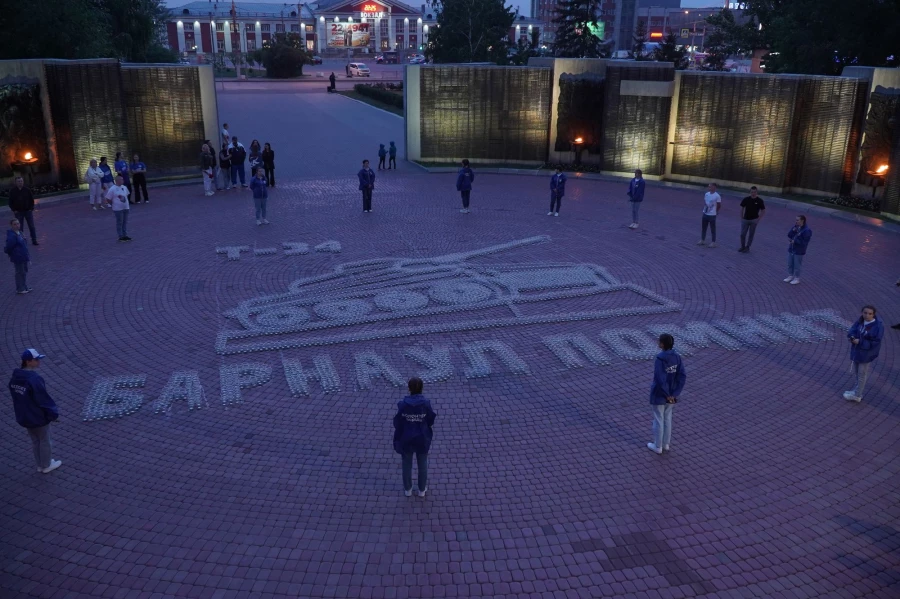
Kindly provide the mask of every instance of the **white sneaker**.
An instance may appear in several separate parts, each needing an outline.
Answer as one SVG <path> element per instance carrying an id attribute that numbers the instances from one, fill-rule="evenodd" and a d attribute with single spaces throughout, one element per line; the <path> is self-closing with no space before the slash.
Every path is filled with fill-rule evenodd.
<path id="1" fill-rule="evenodd" d="M 266 225 L 269 224 L 270 224 L 268 220 L 264 218 L 263 220 L 262 218 L 262 224 Z"/>
<path id="2" fill-rule="evenodd" d="M 701 246 L 706 245 L 706 242 L 703 240 L 701 240 L 697 242 L 696 245 Z"/>
<path id="3" fill-rule="evenodd" d="M 466 213 L 466 209 L 464 208 L 463 208 L 458 211 L 461 213 Z M 549 216 L 549 213 L 548 214 Z"/>
<path id="4" fill-rule="evenodd" d="M 793 275 L 790 275 L 783 279 L 784 282 L 789 283 L 794 279 Z"/>
<path id="5" fill-rule="evenodd" d="M 848 397 L 845 393 L 845 400 L 853 402 L 858 403 L 860 402 L 862 398 L 858 396 L 852 396 Z"/>
<path id="6" fill-rule="evenodd" d="M 665 445 L 663 448 L 663 450 L 667 452 L 670 451 L 670 447 L 669 445 Z"/>
<path id="7" fill-rule="evenodd" d="M 262 225 L 262 221 L 258 219 L 257 218 L 256 223 L 258 226 Z"/>
<path id="8" fill-rule="evenodd" d="M 647 444 L 647 448 L 657 454 L 662 454 L 664 450 L 657 448 L 657 446 L 652 442 L 648 443 Z"/>
<path id="9" fill-rule="evenodd" d="M 632 228 L 635 229 L 639 228 L 639 224 L 638 223 L 634 223 Z"/>
<path id="10" fill-rule="evenodd" d="M 423 490 L 418 491 L 418 496 L 421 497 L 426 497 L 427 487 Z"/>
<path id="11" fill-rule="evenodd" d="M 410 489 L 404 491 L 404 495 L 407 497 L 411 497 L 412 495 L 412 489 Z"/>
<path id="12" fill-rule="evenodd" d="M 791 286 L 792 285 L 795 285 L 800 284 L 800 278 L 798 277 L 794 277 L 792 281 L 790 281 Z"/>
<path id="13" fill-rule="evenodd" d="M 553 212 L 551 211 L 547 213 L 547 216 L 552 216 L 553 214 Z"/>
<path id="14" fill-rule="evenodd" d="M 96 205 L 92 207 L 92 210 L 96 211 L 98 209 Z"/>
<path id="15" fill-rule="evenodd" d="M 554 215 L 554 217 L 559 217 L 559 213 L 557 212 L 555 212 Z"/>
<path id="16" fill-rule="evenodd" d="M 633 223 L 631 223 L 628 227 L 629 229 L 633 229 L 635 228 L 635 224 Z"/>
<path id="17" fill-rule="evenodd" d="M 46 474 L 60 467 L 62 463 L 60 460 L 51 460 L 51 461 L 50 465 L 46 468 L 42 469 L 41 472 Z"/>
<path id="18" fill-rule="evenodd" d="M 708 247 L 711 248 L 715 248 L 717 247 L 717 243 L 715 242 L 711 242 Z"/>

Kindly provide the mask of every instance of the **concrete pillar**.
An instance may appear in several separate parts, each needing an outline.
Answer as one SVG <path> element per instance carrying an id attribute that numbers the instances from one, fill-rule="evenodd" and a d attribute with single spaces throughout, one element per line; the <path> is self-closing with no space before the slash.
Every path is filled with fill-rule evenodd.
<path id="1" fill-rule="evenodd" d="M 180 55 L 185 51 L 185 38 L 184 25 L 182 21 L 178 21 L 177 24 L 178 51 Z"/>
<path id="2" fill-rule="evenodd" d="M 232 46 L 232 41 L 231 22 L 226 20 L 224 23 L 224 33 L 225 49 L 226 53 L 230 53 L 233 51 Z"/>
<path id="3" fill-rule="evenodd" d="M 204 47 L 209 41 L 203 39 L 201 23 L 198 21 L 194 21 L 194 37 L 195 43 L 197 47 L 197 54 L 200 55 L 204 54 Z"/>
<path id="4" fill-rule="evenodd" d="M 416 33 L 417 47 L 413 50 L 418 53 L 419 51 L 418 46 L 422 45 L 424 50 L 423 39 L 423 25 L 422 18 L 418 18 L 416 25 Z"/>
<path id="5" fill-rule="evenodd" d="M 408 50 L 409 44 L 410 26 L 409 19 L 405 17 L 404 21 L 403 46 L 404 51 Z"/>
<path id="6" fill-rule="evenodd" d="M 396 38 L 396 34 L 395 21 L 391 14 L 390 10 L 391 6 L 387 6 L 388 10 L 389 30 L 389 41 L 388 46 L 389 50 L 395 50 Z"/>
<path id="7" fill-rule="evenodd" d="M 382 18 L 377 18 L 374 20 L 375 34 L 375 49 L 376 53 L 381 51 L 381 28 L 380 26 Z"/>
<path id="8" fill-rule="evenodd" d="M 257 20 L 255 27 L 255 40 L 256 48 L 258 49 L 262 47 L 261 23 Z"/>
<path id="9" fill-rule="evenodd" d="M 247 52 L 245 28 L 245 23 L 239 21 L 238 25 L 240 44 L 240 52 L 245 53 Z"/>
<path id="10" fill-rule="evenodd" d="M 410 65 L 404 68 L 404 84 L 403 88 L 404 96 L 404 113 L 406 125 L 405 132 L 404 158 L 411 161 L 421 159 L 421 128 L 420 85 L 421 65 Z"/>
<path id="11" fill-rule="evenodd" d="M 318 33 L 317 38 L 317 51 L 321 54 L 326 46 L 327 30 L 327 25 L 324 16 L 320 16 L 317 22 L 317 29 Z"/>

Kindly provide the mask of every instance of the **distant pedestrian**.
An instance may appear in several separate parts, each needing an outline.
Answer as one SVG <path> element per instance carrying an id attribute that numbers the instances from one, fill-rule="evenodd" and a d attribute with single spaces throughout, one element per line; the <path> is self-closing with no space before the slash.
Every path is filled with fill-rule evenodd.
<path id="1" fill-rule="evenodd" d="M 330 88 L 333 92 L 336 88 L 336 77 L 333 71 L 329 77 L 330 84 Z"/>
<path id="2" fill-rule="evenodd" d="M 348 62 L 345 66 L 345 72 L 347 77 L 351 76 L 350 75 L 350 67 Z"/>
<path id="3" fill-rule="evenodd" d="M 227 190 L 231 190 L 231 155 L 229 145 L 223 142 L 218 158 L 219 158 L 219 169 L 217 179 L 217 185 L 218 189 Z"/>
<path id="4" fill-rule="evenodd" d="M 147 169 L 146 164 L 141 161 L 139 154 L 134 154 L 130 166 L 131 173 L 133 178 L 132 182 L 135 200 L 135 203 L 149 203 L 149 195 L 147 190 L 146 175 Z"/>
<path id="5" fill-rule="evenodd" d="M 22 231 L 27 223 L 33 245 L 39 245 L 37 238 L 33 215 L 35 204 L 35 199 L 31 190 L 25 186 L 23 177 L 17 176 L 15 179 L 15 184 L 9 193 L 8 200 L 8 206 L 18 220 Z"/>
<path id="6" fill-rule="evenodd" d="M 562 199 L 565 193 L 565 188 L 567 177 L 563 172 L 561 166 L 557 166 L 556 171 L 551 177 L 550 182 L 551 199 L 550 210 L 547 214 L 548 216 L 552 215 L 558 218 Z"/>
<path id="7" fill-rule="evenodd" d="M 117 152 L 115 158 L 114 167 L 115 173 L 123 178 L 123 183 L 129 191 L 129 194 L 133 196 L 133 192 L 128 163 L 121 152 Z"/>
<path id="8" fill-rule="evenodd" d="M 105 199 L 107 190 L 115 184 L 114 176 L 105 156 L 101 156 L 100 161 L 98 166 L 104 174 L 101 180 L 102 187 L 104 198 Z M 107 206 L 109 205 L 107 201 Z"/>
<path id="9" fill-rule="evenodd" d="M 31 347 L 21 354 L 21 367 L 13 371 L 9 384 L 17 423 L 27 429 L 32 442 L 34 456 L 38 472 L 46 474 L 62 466 L 62 461 L 52 459 L 52 445 L 50 431 L 50 424 L 58 419 L 59 414 L 57 406 L 47 391 L 44 379 L 35 371 L 39 368 L 41 359 L 47 357 Z"/>
<path id="10" fill-rule="evenodd" d="M 628 196 L 632 211 L 632 222 L 628 228 L 635 229 L 639 227 L 639 210 L 644 198 L 645 186 L 645 182 L 642 176 L 642 171 L 638 168 L 634 173 L 634 177 L 629 184 Z"/>
<path id="11" fill-rule="evenodd" d="M 721 210 L 721 197 L 717 192 L 717 185 L 711 182 L 704 197 L 704 202 L 701 232 L 701 238 L 696 245 L 706 245 L 706 240 L 707 228 L 711 229 L 711 242 L 708 247 L 713 248 L 717 247 L 716 238 L 716 219 L 717 215 Z"/>
<path id="12" fill-rule="evenodd" d="M 274 151 L 271 147 L 270 143 L 266 142 L 262 153 L 262 162 L 265 173 L 264 172 L 268 186 L 275 187 L 275 179 L 274 174 L 275 162 L 274 164 L 275 155 Z"/>
<path id="13" fill-rule="evenodd" d="M 750 195 L 744 198 L 741 202 L 741 231 L 740 235 L 741 247 L 738 251 L 744 253 L 748 253 L 753 241 L 758 223 L 765 213 L 765 205 L 763 199 L 758 196 L 758 191 L 756 186 L 750 187 Z"/>
<path id="14" fill-rule="evenodd" d="M 127 242 L 132 240 L 127 233 L 128 216 L 130 208 L 129 201 L 129 190 L 124 186 L 122 176 L 117 176 L 115 180 L 115 184 L 107 190 L 106 197 L 112 204 L 112 209 L 115 216 L 118 239 L 121 242 Z"/>
<path id="15" fill-rule="evenodd" d="M 851 361 L 851 371 L 857 380 L 854 389 L 844 392 L 843 396 L 846 401 L 860 402 L 874 361 L 878 357 L 884 332 L 884 326 L 881 318 L 877 316 L 875 306 L 867 305 L 862 308 L 861 315 L 850 328 L 847 335 L 851 345 L 850 355 Z"/>
<path id="16" fill-rule="evenodd" d="M 389 154 L 388 170 L 395 169 L 397 168 L 396 159 L 397 152 L 397 148 L 394 141 L 390 141 L 388 150 Z"/>
<path id="17" fill-rule="evenodd" d="M 232 186 L 237 191 L 239 188 L 237 182 L 239 177 L 241 188 L 246 188 L 247 186 L 245 182 L 246 178 L 245 167 L 245 161 L 247 156 L 247 152 L 243 145 L 239 142 L 237 137 L 233 137 L 230 148 L 231 156 L 231 180 Z"/>
<path id="18" fill-rule="evenodd" d="M 470 168 L 468 159 L 463 159 L 461 163 L 461 167 L 458 172 L 456 187 L 460 193 L 463 207 L 459 212 L 469 213 L 470 195 L 475 176 L 474 171 Z"/>
<path id="19" fill-rule="evenodd" d="M 384 144 L 380 144 L 378 152 L 379 160 L 378 166 L 378 170 L 384 170 L 386 167 L 385 163 L 387 155 L 387 151 Z"/>
<path id="20" fill-rule="evenodd" d="M 362 192 L 363 206 L 363 211 L 370 214 L 372 207 L 372 193 L 374 188 L 375 174 L 369 166 L 369 160 L 364 160 L 362 164 L 362 169 L 358 172 L 359 188 Z"/>
<path id="21" fill-rule="evenodd" d="M 230 145 L 232 141 L 232 137 L 230 133 L 228 123 L 224 123 L 223 128 L 221 133 L 222 139 L 222 143 L 226 145 L 226 146 Z"/>
<path id="22" fill-rule="evenodd" d="M 393 441 L 394 450 L 402 456 L 402 479 L 405 496 L 410 497 L 412 493 L 412 468 L 413 454 L 416 458 L 418 474 L 418 497 L 425 497 L 427 489 L 428 475 L 428 454 L 433 438 L 433 427 L 436 417 L 429 400 L 422 395 L 423 381 L 419 378 L 411 378 L 408 382 L 409 395 L 397 403 L 397 412 L 393 419 L 394 430 Z"/>
<path id="23" fill-rule="evenodd" d="M 255 177 L 257 168 L 261 167 L 262 163 L 262 151 L 259 141 L 254 139 L 251 143 L 248 158 L 251 178 Z"/>
<path id="24" fill-rule="evenodd" d="M 30 261 L 30 256 L 26 241 L 22 233 L 18 219 L 14 218 L 10 220 L 10 228 L 7 232 L 6 241 L 4 251 L 9 257 L 14 266 L 15 272 L 15 281 L 17 294 L 24 295 L 30 292 L 31 288 L 27 286 L 26 278 Z"/>
<path id="25" fill-rule="evenodd" d="M 253 195 L 256 217 L 256 225 L 270 224 L 266 217 L 268 191 L 265 176 L 263 170 L 259 169 L 251 180 L 250 187 Z"/>
<path id="26" fill-rule="evenodd" d="M 99 208 L 104 208 L 103 199 L 102 179 L 104 175 L 103 171 L 99 168 L 98 163 L 96 159 L 91 159 L 85 175 L 84 180 L 89 186 L 89 202 L 95 212 Z"/>
<path id="27" fill-rule="evenodd" d="M 787 234 L 790 240 L 788 250 L 788 275 L 783 281 L 794 285 L 799 284 L 803 261 L 812 235 L 811 229 L 807 225 L 805 215 L 798 215 L 795 221 L 795 224 Z"/>
<path id="28" fill-rule="evenodd" d="M 199 160 L 201 170 L 205 196 L 210 196 L 214 195 L 214 170 L 216 162 L 215 157 L 210 151 L 209 145 L 203 144 Z"/>
<path id="29" fill-rule="evenodd" d="M 653 414 L 653 431 L 654 441 L 647 444 L 648 449 L 659 455 L 670 449 L 673 413 L 675 405 L 684 387 L 686 379 L 686 373 L 680 356 L 674 349 L 674 337 L 669 334 L 661 334 L 658 340 L 658 346 L 662 351 L 657 355 L 655 360 L 653 381 L 651 385 L 650 398 Z"/>
<path id="30" fill-rule="evenodd" d="M 896 330 L 900 330 L 900 323 L 894 325 L 892 325 L 891 328 Z M 900 280 L 899 278 L 895 284 L 898 287 L 900 287 Z"/>

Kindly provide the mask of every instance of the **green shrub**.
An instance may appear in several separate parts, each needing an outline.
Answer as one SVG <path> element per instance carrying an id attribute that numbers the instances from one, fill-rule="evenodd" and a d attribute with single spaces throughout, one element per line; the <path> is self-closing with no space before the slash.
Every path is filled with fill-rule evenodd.
<path id="1" fill-rule="evenodd" d="M 367 96 L 385 104 L 403 109 L 403 95 L 397 93 L 365 84 L 356 84 L 353 89 L 359 94 Z"/>

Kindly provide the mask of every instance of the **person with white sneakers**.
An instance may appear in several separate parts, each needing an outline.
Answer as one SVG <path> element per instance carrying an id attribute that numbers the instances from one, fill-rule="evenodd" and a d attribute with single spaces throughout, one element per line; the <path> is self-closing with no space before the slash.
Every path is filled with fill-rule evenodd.
<path id="1" fill-rule="evenodd" d="M 256 170 L 255 174 L 251 179 L 250 186 L 253 196 L 254 201 L 257 225 L 270 224 L 266 218 L 267 200 L 268 194 L 267 182 L 264 171 L 261 168 Z"/>
<path id="2" fill-rule="evenodd" d="M 857 380 L 854 389 L 844 392 L 843 396 L 845 400 L 857 403 L 861 401 L 867 381 L 871 371 L 872 364 L 879 355 L 880 347 L 884 333 L 884 326 L 881 318 L 877 316 L 875 306 L 867 305 L 862 308 L 861 315 L 850 328 L 847 335 L 851 345 L 850 353 L 851 363 L 851 370 Z"/>
<path id="3" fill-rule="evenodd" d="M 550 210 L 546 215 L 558 217 L 562 199 L 565 193 L 565 188 L 567 177 L 563 172 L 561 166 L 557 166 L 556 171 L 550 179 L 551 199 Z"/>
<path id="4" fill-rule="evenodd" d="M 795 221 L 794 227 L 787 233 L 790 240 L 788 251 L 788 275 L 783 281 L 795 285 L 800 283 L 800 276 L 803 262 L 812 233 L 811 229 L 807 225 L 806 217 L 803 215 L 798 215 Z"/>
<path id="5" fill-rule="evenodd" d="M 102 180 L 104 176 L 104 172 L 99 167 L 96 159 L 91 159 L 87 170 L 85 174 L 84 180 L 89 186 L 89 202 L 95 212 L 99 208 L 104 208 L 103 199 L 103 189 Z"/>
<path id="6" fill-rule="evenodd" d="M 658 346 L 662 351 L 656 356 L 653 381 L 651 385 L 650 396 L 650 402 L 653 412 L 653 431 L 654 441 L 647 444 L 648 449 L 659 455 L 670 450 L 673 411 L 678 398 L 684 387 L 686 380 L 686 374 L 681 357 L 674 349 L 674 336 L 664 333 L 659 336 Z"/>
<path id="7" fill-rule="evenodd" d="M 36 371 L 42 359 L 46 357 L 35 349 L 25 349 L 21 356 L 21 367 L 14 370 L 9 383 L 17 423 L 27 429 L 32 442 L 34 456 L 38 471 L 45 474 L 51 472 L 61 466 L 62 461 L 52 459 L 52 445 L 50 433 L 50 424 L 58 420 L 59 414 L 57 406 L 47 391 L 44 380 Z"/>
<path id="8" fill-rule="evenodd" d="M 128 217 L 130 209 L 129 196 L 129 191 L 123 184 L 123 177 L 117 176 L 115 180 L 115 184 L 106 191 L 106 199 L 110 201 L 115 218 L 118 237 L 118 241 L 123 242 L 132 241 L 127 232 Z"/>
<path id="9" fill-rule="evenodd" d="M 405 496 L 412 496 L 412 462 L 415 453 L 418 471 L 418 497 L 425 497 L 427 489 L 428 454 L 433 438 L 433 427 L 436 417 L 429 400 L 422 395 L 423 381 L 415 376 L 408 381 L 409 395 L 397 403 L 398 410 L 393 419 L 394 430 L 393 443 L 394 450 L 402 456 L 402 476 Z"/>
<path id="10" fill-rule="evenodd" d="M 717 183 L 710 183 L 704 197 L 704 202 L 701 232 L 701 238 L 696 244 L 701 246 L 706 245 L 706 240 L 707 228 L 711 229 L 711 242 L 708 247 L 713 248 L 717 247 L 716 238 L 716 219 L 717 215 L 721 210 L 721 197 L 717 192 Z"/>
<path id="11" fill-rule="evenodd" d="M 214 179 L 215 175 L 214 171 L 216 164 L 216 155 L 211 153 L 211 149 L 207 144 L 203 144 L 199 160 L 202 173 L 205 197 L 212 196 L 215 192 Z"/>
<path id="12" fill-rule="evenodd" d="M 645 182 L 642 177 L 642 171 L 638 168 L 634 174 L 634 178 L 630 181 L 628 193 L 629 201 L 632 206 L 632 222 L 628 227 L 634 229 L 638 228 L 639 224 L 638 216 L 640 207 L 644 197 L 645 186 Z"/>

